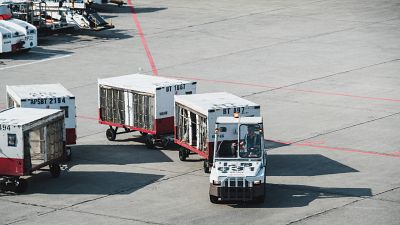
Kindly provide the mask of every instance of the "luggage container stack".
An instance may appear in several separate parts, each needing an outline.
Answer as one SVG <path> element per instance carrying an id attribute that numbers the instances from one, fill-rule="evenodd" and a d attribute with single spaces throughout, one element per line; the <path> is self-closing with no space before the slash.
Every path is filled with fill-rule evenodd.
<path id="1" fill-rule="evenodd" d="M 209 169 L 213 161 L 214 139 L 214 131 L 217 118 L 223 116 L 232 116 L 236 113 L 240 114 L 241 117 L 249 117 L 260 116 L 260 105 L 226 92 L 221 92 L 217 93 L 211 93 L 175 96 L 175 133 L 174 142 L 180 146 L 179 151 L 179 159 L 184 162 L 191 152 L 198 154 L 204 158 L 204 171 L 209 174 Z M 233 140 L 237 137 L 238 133 L 230 133 L 221 131 L 219 139 L 222 140 Z"/>
<path id="2" fill-rule="evenodd" d="M 70 145 L 76 144 L 77 135 L 76 134 L 76 113 L 75 96 L 60 84 L 40 84 L 36 85 L 28 85 L 6 86 L 7 94 L 7 102 L 8 108 L 16 107 L 29 108 L 54 109 L 60 109 L 64 111 L 65 117 L 66 140 L 67 150 L 67 160 L 71 160 L 72 155 Z"/>
<path id="3" fill-rule="evenodd" d="M 196 82 L 194 82 L 140 74 L 129 75 L 102 79 L 98 79 L 99 97 L 99 123 L 110 126 L 106 133 L 107 140 L 115 141 L 117 134 L 125 133 L 135 131 L 139 131 L 142 135 L 146 136 L 146 146 L 149 148 L 154 148 L 156 144 L 160 144 L 164 147 L 168 145 L 173 139 L 174 127 L 174 95 L 188 95 L 196 93 Z M 119 127 L 123 129 L 123 132 L 118 132 Z"/>
<path id="4" fill-rule="evenodd" d="M 25 191 L 27 187 L 27 181 L 19 177 L 30 175 L 33 171 L 41 169 L 49 165 L 52 177 L 58 177 L 60 174 L 60 164 L 65 156 L 65 141 L 64 118 L 64 112 L 60 110 L 48 109 L 20 108 L 12 108 L 0 112 L 0 190 L 7 191 L 12 191 L 20 193 Z"/>

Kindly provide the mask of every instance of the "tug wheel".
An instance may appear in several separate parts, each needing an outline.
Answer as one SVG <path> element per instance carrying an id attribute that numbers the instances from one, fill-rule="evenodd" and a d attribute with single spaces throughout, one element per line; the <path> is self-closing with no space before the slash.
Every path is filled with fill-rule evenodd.
<path id="1" fill-rule="evenodd" d="M 52 176 L 52 177 L 57 178 L 60 176 L 61 170 L 60 166 L 56 164 L 54 165 L 50 165 L 50 172 Z"/>
<path id="2" fill-rule="evenodd" d="M 116 137 L 116 131 L 114 129 L 110 128 L 108 130 L 107 128 L 106 135 L 107 139 L 110 141 L 115 141 Z"/>
<path id="3" fill-rule="evenodd" d="M 210 202 L 216 204 L 218 203 L 218 197 L 217 196 L 209 195 L 210 199 Z"/>

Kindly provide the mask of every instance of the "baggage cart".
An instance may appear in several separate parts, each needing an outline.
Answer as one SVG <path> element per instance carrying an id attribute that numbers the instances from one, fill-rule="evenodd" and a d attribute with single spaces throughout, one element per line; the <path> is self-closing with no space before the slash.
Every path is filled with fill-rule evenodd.
<path id="1" fill-rule="evenodd" d="M 24 192 L 27 187 L 27 180 L 20 177 L 31 175 L 33 171 L 39 170 L 49 165 L 51 175 L 57 178 L 60 174 L 60 164 L 65 156 L 65 142 L 64 113 L 62 110 L 48 109 L 22 108 L 11 108 L 0 112 L 0 190 L 5 191 Z"/>
<path id="2" fill-rule="evenodd" d="M 60 109 L 64 111 L 65 119 L 67 154 L 68 155 L 67 160 L 71 160 L 72 154 L 70 145 L 76 144 L 77 137 L 76 130 L 76 112 L 75 97 L 73 94 L 60 84 L 38 84 L 34 85 L 26 85 L 8 86 L 6 87 L 7 93 L 7 102 L 8 108 L 16 107 L 31 108 L 54 109 Z"/>
<path id="3" fill-rule="evenodd" d="M 115 141 L 117 134 L 125 133 L 135 131 L 139 131 L 142 135 L 146 136 L 146 146 L 149 148 L 154 148 L 156 144 L 160 144 L 164 147 L 173 141 L 174 123 L 174 95 L 188 95 L 196 92 L 196 82 L 173 79 L 157 76 L 152 76 L 140 74 L 128 75 L 103 79 L 98 79 L 99 97 L 99 123 L 110 126 L 106 133 L 107 140 Z M 118 132 L 119 127 L 123 129 L 123 132 Z"/>

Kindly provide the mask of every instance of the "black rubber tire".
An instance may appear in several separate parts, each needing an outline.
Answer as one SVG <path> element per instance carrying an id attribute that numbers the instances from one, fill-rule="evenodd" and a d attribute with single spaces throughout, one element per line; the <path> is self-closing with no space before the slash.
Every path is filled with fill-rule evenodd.
<path id="1" fill-rule="evenodd" d="M 65 156 L 65 161 L 68 162 L 72 160 L 72 150 L 69 146 L 68 148 L 67 146 Z"/>
<path id="2" fill-rule="evenodd" d="M 147 136 L 147 133 L 143 132 L 140 131 L 140 133 L 143 137 Z"/>
<path id="3" fill-rule="evenodd" d="M 115 141 L 116 137 L 116 131 L 114 129 L 110 128 L 108 130 L 107 128 L 106 135 L 107 139 L 110 141 Z"/>
<path id="4" fill-rule="evenodd" d="M 50 172 L 53 178 L 58 178 L 60 176 L 61 170 L 60 166 L 57 164 L 52 165 L 48 166 L 50 167 Z"/>
<path id="5" fill-rule="evenodd" d="M 170 142 L 167 138 L 163 138 L 162 137 L 161 142 L 163 148 L 167 148 L 170 144 Z"/>
<path id="6" fill-rule="evenodd" d="M 208 160 L 204 160 L 203 164 L 203 168 L 205 173 L 210 173 L 210 169 L 209 165 Z"/>
<path id="7" fill-rule="evenodd" d="M 149 149 L 153 149 L 155 148 L 155 144 L 154 137 L 152 135 L 148 135 L 147 134 L 146 139 L 145 143 L 147 148 Z"/>
<path id="8" fill-rule="evenodd" d="M 185 148 L 181 147 L 180 149 L 179 147 L 179 157 L 180 161 L 186 161 L 187 155 L 188 157 L 187 152 L 187 150 Z"/>
<path id="9" fill-rule="evenodd" d="M 215 204 L 220 203 L 218 201 L 218 197 L 217 196 L 209 195 L 210 201 L 211 203 Z"/>
<path id="10" fill-rule="evenodd" d="M 28 183 L 26 179 L 22 179 L 20 178 L 16 180 L 15 187 L 15 192 L 18 193 L 22 193 L 26 192 L 26 191 L 28 187 Z"/>

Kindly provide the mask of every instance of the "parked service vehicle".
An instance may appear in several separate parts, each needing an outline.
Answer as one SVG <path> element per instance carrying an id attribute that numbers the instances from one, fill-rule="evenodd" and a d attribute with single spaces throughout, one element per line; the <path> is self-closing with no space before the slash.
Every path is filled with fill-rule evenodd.
<path id="1" fill-rule="evenodd" d="M 28 51 L 32 48 L 37 46 L 37 30 L 35 26 L 24 21 L 17 19 L 12 19 L 11 12 L 7 5 L 0 5 L 0 53 L 14 52 L 21 51 Z"/>
<path id="2" fill-rule="evenodd" d="M 247 201 L 264 202 L 265 195 L 266 169 L 266 154 L 264 150 L 264 145 L 263 124 L 262 117 L 240 117 L 238 113 L 231 117 L 218 117 L 215 125 L 214 140 L 214 154 L 213 165 L 211 169 L 209 194 L 211 203 L 216 203 L 220 200 L 225 201 Z"/>
<path id="3" fill-rule="evenodd" d="M 191 152 L 196 153 L 205 159 L 204 162 L 204 172 L 209 173 L 213 162 L 214 144 L 214 129 L 217 118 L 223 116 L 232 116 L 236 113 L 240 113 L 241 116 L 248 117 L 260 116 L 260 105 L 226 92 L 220 92 L 218 93 L 211 93 L 188 95 L 181 95 L 175 96 L 175 133 L 174 142 L 180 146 L 179 151 L 179 159 L 184 162 Z M 222 136 L 219 138 L 224 138 L 225 133 L 221 133 Z"/>
<path id="4" fill-rule="evenodd" d="M 57 30 L 69 28 L 73 28 L 97 31 L 115 28 L 112 24 L 105 21 L 105 19 L 98 14 L 91 6 L 91 2 L 80 0 L 37 0 L 21 0 L 19 1 L 13 0 L 9 2 L 14 17 L 30 23 L 36 26 L 40 30 Z"/>
<path id="5" fill-rule="evenodd" d="M 65 118 L 66 142 L 67 160 L 71 161 L 72 154 L 70 145 L 76 144 L 77 137 L 76 130 L 76 112 L 75 97 L 73 94 L 60 84 L 38 84 L 34 85 L 28 85 L 6 86 L 7 94 L 7 102 L 8 108 L 16 107 L 31 108 L 54 109 L 60 109 L 64 111 Z"/>
<path id="6" fill-rule="evenodd" d="M 0 190 L 5 191 L 24 192 L 27 188 L 27 181 L 19 177 L 31 175 L 32 172 L 43 168 L 49 166 L 51 175 L 57 178 L 60 174 L 60 164 L 65 156 L 64 112 L 62 110 L 48 109 L 20 108 L 11 108 L 0 112 Z"/>
<path id="7" fill-rule="evenodd" d="M 189 95 L 196 92 L 196 82 L 173 79 L 157 76 L 152 76 L 139 74 L 107 78 L 98 80 L 99 92 L 99 123 L 110 126 L 106 133 L 107 140 L 115 141 L 117 134 L 138 131 L 146 136 L 146 146 L 149 148 L 154 148 L 156 144 L 160 144 L 165 147 L 173 140 L 174 126 L 174 95 Z M 123 129 L 123 132 L 118 132 L 119 127 Z"/>

